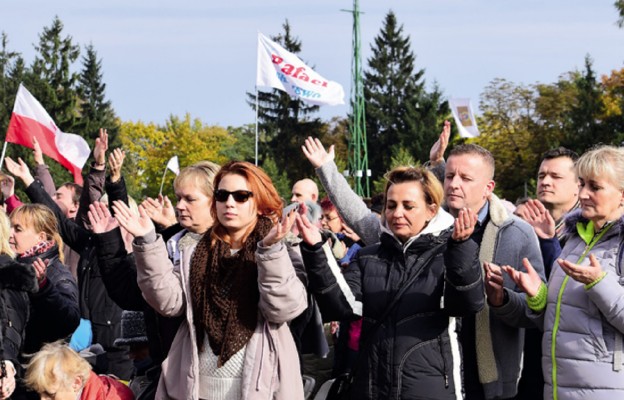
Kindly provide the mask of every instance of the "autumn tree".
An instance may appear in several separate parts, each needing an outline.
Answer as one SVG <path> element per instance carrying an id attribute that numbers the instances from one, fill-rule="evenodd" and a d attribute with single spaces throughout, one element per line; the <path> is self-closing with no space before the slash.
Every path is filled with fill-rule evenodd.
<path id="1" fill-rule="evenodd" d="M 435 86 L 430 93 L 425 88 L 424 69 L 415 69 L 415 57 L 411 49 L 410 37 L 403 34 L 403 26 L 398 24 L 395 15 L 391 10 L 386 16 L 382 29 L 371 47 L 373 55 L 368 59 L 368 69 L 364 75 L 364 93 L 366 104 L 366 118 L 367 144 L 369 148 L 384 151 L 369 151 L 369 165 L 375 178 L 383 175 L 390 166 L 389 155 L 401 148 L 407 149 L 415 159 L 422 160 L 428 159 L 429 148 L 437 139 L 439 127 L 443 118 L 448 114 L 448 107 L 443 100 L 440 90 Z"/>
<path id="2" fill-rule="evenodd" d="M 122 145 L 126 152 L 126 160 L 124 168 L 127 185 L 133 196 L 140 198 L 147 196 L 154 197 L 158 195 L 166 164 L 170 158 L 177 155 L 181 168 L 206 159 L 221 165 L 228 160 L 225 150 L 234 146 L 236 139 L 223 127 L 205 125 L 198 119 L 193 119 L 187 114 L 182 118 L 171 116 L 164 127 L 160 127 L 152 123 L 146 124 L 142 122 L 123 122 L 120 129 L 120 138 Z M 167 173 L 163 193 L 173 196 L 172 184 L 174 177 L 172 173 Z"/>
<path id="3" fill-rule="evenodd" d="M 479 128 L 481 135 L 471 141 L 489 150 L 495 156 L 496 180 L 496 193 L 512 202 L 525 195 L 525 190 L 531 183 L 531 179 L 535 176 L 540 157 L 544 150 L 543 143 L 533 137 L 535 110 L 535 92 L 533 88 L 516 84 L 499 78 L 492 81 L 485 89 L 481 96 L 480 107 L 482 114 L 478 121 Z"/>

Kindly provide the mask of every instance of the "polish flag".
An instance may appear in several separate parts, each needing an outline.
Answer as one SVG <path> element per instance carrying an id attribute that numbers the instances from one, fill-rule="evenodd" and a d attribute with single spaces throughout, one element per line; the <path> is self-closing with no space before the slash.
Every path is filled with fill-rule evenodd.
<path id="1" fill-rule="evenodd" d="M 90 154 L 90 149 L 87 142 L 79 135 L 63 132 L 58 128 L 53 120 L 42 106 L 22 84 L 20 84 L 16 98 L 5 141 L 11 143 L 17 144 L 33 149 L 33 137 L 36 137 L 44 154 L 58 162 L 72 173 L 76 183 L 83 184 L 82 169 Z"/>

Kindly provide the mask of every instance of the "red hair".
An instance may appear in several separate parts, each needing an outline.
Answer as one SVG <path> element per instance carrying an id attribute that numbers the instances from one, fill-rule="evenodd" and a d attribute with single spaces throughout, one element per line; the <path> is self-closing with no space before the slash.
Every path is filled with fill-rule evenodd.
<path id="1" fill-rule="evenodd" d="M 262 215 L 271 219 L 273 223 L 277 222 L 282 213 L 283 203 L 269 176 L 260 168 L 251 163 L 243 161 L 232 161 L 222 166 L 214 179 L 214 187 L 216 191 L 221 181 L 226 175 L 233 174 L 239 175 L 246 179 L 250 190 L 253 194 L 253 198 L 259 215 Z M 211 214 L 214 221 L 212 233 L 213 239 L 218 238 L 230 244 L 230 237 L 226 230 L 220 223 L 217 217 L 216 206 L 216 202 L 213 197 L 211 205 Z M 248 230 L 243 237 L 243 243 L 255 227 L 255 222 Z"/>

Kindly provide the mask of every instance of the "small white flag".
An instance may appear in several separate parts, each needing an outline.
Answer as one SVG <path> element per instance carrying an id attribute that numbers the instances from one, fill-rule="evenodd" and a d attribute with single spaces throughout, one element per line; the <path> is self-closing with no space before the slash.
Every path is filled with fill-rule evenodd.
<path id="1" fill-rule="evenodd" d="M 295 55 L 269 39 L 260 32 L 258 38 L 258 53 L 256 86 L 275 88 L 286 92 L 291 96 L 314 105 L 335 105 L 344 104 L 344 89 L 339 83 L 325 79 L 309 67 Z"/>
<path id="2" fill-rule="evenodd" d="M 177 175 L 179 175 L 180 170 L 179 166 L 178 155 L 174 156 L 170 159 L 169 160 L 166 166 L 166 168 L 167 168 Z"/>
<path id="3" fill-rule="evenodd" d="M 449 106 L 458 128 L 460 137 L 467 138 L 472 138 L 480 135 L 476 122 L 470 101 L 470 99 L 464 98 L 454 98 L 449 100 Z"/>

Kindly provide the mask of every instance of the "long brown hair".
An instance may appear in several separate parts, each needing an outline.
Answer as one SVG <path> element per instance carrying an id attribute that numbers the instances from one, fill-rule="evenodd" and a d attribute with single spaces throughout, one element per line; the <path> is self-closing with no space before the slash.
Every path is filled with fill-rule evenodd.
<path id="1" fill-rule="evenodd" d="M 255 202 L 258 214 L 267 217 L 275 224 L 281 215 L 283 203 L 269 176 L 260 168 L 248 162 L 240 161 L 232 161 L 222 166 L 215 177 L 214 184 L 216 190 L 224 176 L 231 174 L 235 174 L 244 177 L 248 183 L 250 190 L 253 194 L 253 199 Z M 214 221 L 212 233 L 212 239 L 220 239 L 230 244 L 230 238 L 225 227 L 222 226 L 217 217 L 216 204 L 214 197 L 211 206 L 211 214 Z M 247 231 L 243 237 L 243 244 L 255 227 L 254 223 Z"/>
<path id="2" fill-rule="evenodd" d="M 63 242 L 59 232 L 58 221 L 52 210 L 46 206 L 41 204 L 23 204 L 11 212 L 10 216 L 11 222 L 15 218 L 19 219 L 23 225 L 32 227 L 35 232 L 44 232 L 46 235 L 46 240 L 54 241 L 58 247 L 59 259 L 64 264 Z"/>

